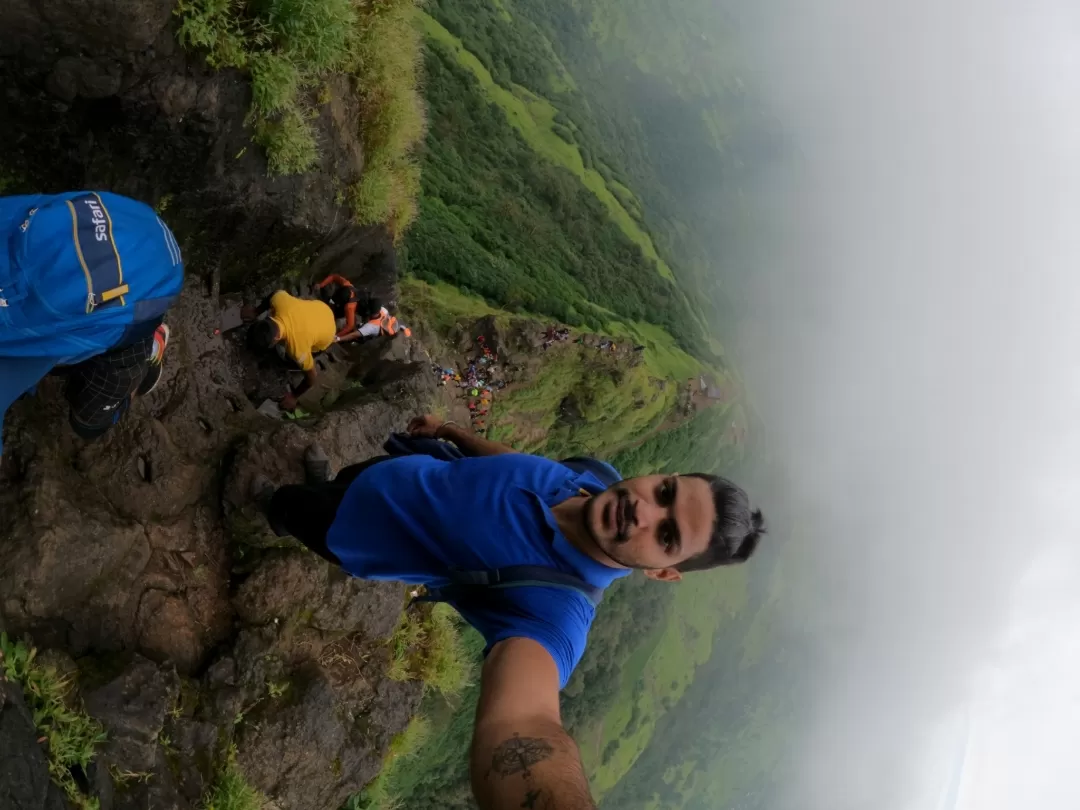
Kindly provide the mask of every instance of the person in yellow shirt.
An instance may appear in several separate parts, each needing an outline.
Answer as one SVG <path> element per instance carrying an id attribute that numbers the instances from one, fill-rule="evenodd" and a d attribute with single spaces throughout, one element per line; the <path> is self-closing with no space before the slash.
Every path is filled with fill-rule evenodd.
<path id="1" fill-rule="evenodd" d="M 282 399 L 280 405 L 285 410 L 295 410 L 297 399 L 310 389 L 317 377 L 317 368 L 314 358 L 315 353 L 324 351 L 336 341 L 336 323 L 332 307 L 321 301 L 296 298 L 283 290 L 278 290 L 257 309 L 248 307 L 243 314 L 246 320 L 251 320 L 268 311 L 269 317 L 257 321 L 250 327 L 247 338 L 249 348 L 260 353 L 280 344 L 286 355 L 306 374 L 301 384 Z"/>

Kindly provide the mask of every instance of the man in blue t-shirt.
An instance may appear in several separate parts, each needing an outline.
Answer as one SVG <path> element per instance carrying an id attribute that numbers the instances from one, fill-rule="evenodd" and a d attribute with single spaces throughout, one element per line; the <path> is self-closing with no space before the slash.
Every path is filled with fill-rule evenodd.
<path id="1" fill-rule="evenodd" d="M 468 457 L 447 461 L 427 455 L 383 457 L 348 467 L 329 481 L 328 463 L 314 447 L 305 458 L 311 484 L 276 488 L 263 477 L 254 482 L 255 494 L 276 533 L 289 534 L 356 577 L 399 580 L 439 588 L 448 584 L 450 571 L 488 571 L 516 566 L 534 566 L 568 575 L 598 590 L 639 568 L 653 580 L 676 582 L 687 572 L 744 562 L 752 555 L 764 530 L 761 511 L 751 510 L 746 492 L 728 480 L 710 475 L 644 476 L 605 486 L 596 474 L 552 460 L 521 453 L 430 415 L 411 421 L 410 435 L 453 441 Z M 487 644 L 471 759 L 473 786 L 481 810 L 540 807 L 573 810 L 594 808 L 575 744 L 561 726 L 558 695 L 582 655 L 596 608 L 580 589 L 532 583 L 487 597 L 450 600 L 463 617 L 483 634 Z"/>

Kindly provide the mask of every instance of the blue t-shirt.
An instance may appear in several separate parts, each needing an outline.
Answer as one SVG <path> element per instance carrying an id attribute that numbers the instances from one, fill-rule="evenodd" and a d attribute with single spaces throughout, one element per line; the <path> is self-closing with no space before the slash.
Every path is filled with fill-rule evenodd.
<path id="1" fill-rule="evenodd" d="M 585 490 L 593 494 L 606 489 L 591 473 L 576 473 L 557 461 L 524 454 L 503 455 L 445 461 L 422 455 L 398 457 L 369 467 L 349 486 L 328 534 L 327 545 L 351 575 L 371 579 L 389 579 L 435 586 L 447 585 L 447 569 L 486 570 L 518 565 L 541 565 L 574 574 L 600 589 L 631 572 L 602 565 L 575 548 L 558 529 L 551 507 Z M 582 593 L 557 587 L 529 586 L 503 590 L 491 603 L 454 606 L 484 636 L 488 649 L 501 640 L 517 637 L 531 638 L 545 647 L 557 664 L 563 687 L 583 653 L 595 609 Z"/>

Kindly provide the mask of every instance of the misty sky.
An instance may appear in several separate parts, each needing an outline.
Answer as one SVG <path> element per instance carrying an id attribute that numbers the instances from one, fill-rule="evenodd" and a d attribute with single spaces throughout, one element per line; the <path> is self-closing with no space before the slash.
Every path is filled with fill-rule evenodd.
<path id="1" fill-rule="evenodd" d="M 758 209 L 765 251 L 741 344 L 750 390 L 766 424 L 770 448 L 784 468 L 794 526 L 784 527 L 783 540 L 800 545 L 799 599 L 791 620 L 813 635 L 810 720 L 797 734 L 788 805 L 806 810 L 978 810 L 1080 807 L 1080 786 L 1072 762 L 1080 748 L 1080 222 L 1080 4 L 1073 0 L 770 1 L 746 34 L 767 99 L 786 128 L 792 152 L 751 195 Z"/>

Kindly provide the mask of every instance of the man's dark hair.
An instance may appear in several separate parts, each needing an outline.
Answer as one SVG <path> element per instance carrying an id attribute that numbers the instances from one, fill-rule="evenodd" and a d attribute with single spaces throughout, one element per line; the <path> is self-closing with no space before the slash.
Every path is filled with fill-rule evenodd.
<path id="1" fill-rule="evenodd" d="M 363 310 L 362 314 L 365 318 L 370 320 L 379 314 L 383 305 L 380 299 L 368 293 L 357 307 Z"/>
<path id="2" fill-rule="evenodd" d="M 319 296 L 322 301 L 332 306 L 340 288 L 338 282 L 329 282 L 319 289 Z"/>
<path id="3" fill-rule="evenodd" d="M 354 287 L 342 285 L 336 288 L 332 294 L 326 301 L 336 312 L 343 313 L 347 304 L 351 303 L 356 301 L 356 291 Z"/>
<path id="4" fill-rule="evenodd" d="M 698 571 L 720 566 L 739 564 L 747 561 L 754 553 L 761 537 L 767 532 L 761 510 L 751 510 L 748 494 L 742 488 L 725 478 L 709 474 L 693 473 L 685 476 L 704 480 L 709 483 L 717 512 L 709 545 L 704 552 L 677 565 L 676 569 L 682 572 Z"/>
<path id="5" fill-rule="evenodd" d="M 250 350 L 258 352 L 270 349 L 278 339 L 278 328 L 270 318 L 254 322 L 249 329 L 247 336 L 247 345 Z"/>

